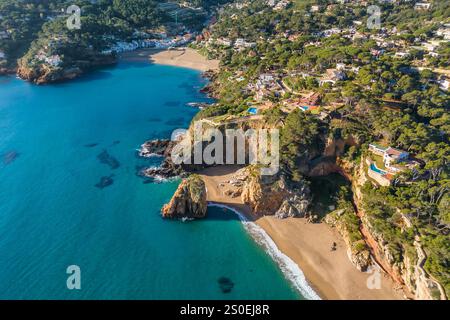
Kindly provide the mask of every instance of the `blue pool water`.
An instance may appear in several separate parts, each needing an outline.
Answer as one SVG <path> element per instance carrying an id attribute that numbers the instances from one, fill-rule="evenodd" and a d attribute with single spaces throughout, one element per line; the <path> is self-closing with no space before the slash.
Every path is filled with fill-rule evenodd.
<path id="1" fill-rule="evenodd" d="M 256 108 L 249 108 L 248 111 L 250 114 L 255 115 L 258 113 L 258 109 Z"/>
<path id="2" fill-rule="evenodd" d="M 382 170 L 377 167 L 375 167 L 377 166 L 373 163 L 370 164 L 370 169 L 373 171 L 382 175 L 386 174 L 386 172 Z"/>
<path id="3" fill-rule="evenodd" d="M 158 165 L 155 160 L 138 159 L 135 150 L 147 139 L 169 137 L 173 129 L 187 126 L 197 110 L 185 106 L 186 103 L 208 101 L 197 90 L 205 83 L 197 71 L 165 66 L 123 63 L 113 68 L 95 72 L 81 79 L 58 85 L 36 86 L 11 77 L 0 78 L 0 299 L 277 299 L 302 299 L 300 295 L 286 279 L 269 255 L 250 237 L 234 214 L 224 208 L 210 208 L 207 220 L 186 223 L 161 219 L 159 210 L 171 197 L 179 182 L 175 181 L 162 184 L 147 183 L 135 173 L 142 166 Z M 66 267 L 77 264 L 81 269 L 81 290 L 69 291 L 66 286 Z"/>

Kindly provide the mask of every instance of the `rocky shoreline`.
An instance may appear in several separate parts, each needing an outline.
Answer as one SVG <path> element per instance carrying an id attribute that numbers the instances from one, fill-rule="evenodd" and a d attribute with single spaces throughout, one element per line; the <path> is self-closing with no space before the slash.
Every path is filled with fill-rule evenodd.
<path id="1" fill-rule="evenodd" d="M 4 68 L 0 68 L 0 76 L 5 75 L 11 75 L 16 74 L 17 70 L 16 68 L 6 68 L 2 67 Z"/>
<path id="2" fill-rule="evenodd" d="M 83 60 L 77 61 L 70 66 L 66 67 L 52 67 L 46 64 L 42 64 L 38 66 L 31 66 L 22 59 L 18 61 L 17 75 L 23 80 L 32 82 L 39 85 L 66 81 L 75 79 L 90 70 L 100 67 L 117 64 L 117 57 L 113 56 L 95 56 L 87 60 Z"/>
<path id="3" fill-rule="evenodd" d="M 170 156 L 173 148 L 177 143 L 175 141 L 160 139 L 146 141 L 141 147 L 138 152 L 139 156 L 147 158 L 152 157 L 162 157 L 163 159 L 161 165 L 158 167 L 152 167 L 141 170 L 140 175 L 148 178 L 157 179 L 167 179 L 175 177 L 187 177 L 187 172 L 185 166 L 174 164 Z"/>

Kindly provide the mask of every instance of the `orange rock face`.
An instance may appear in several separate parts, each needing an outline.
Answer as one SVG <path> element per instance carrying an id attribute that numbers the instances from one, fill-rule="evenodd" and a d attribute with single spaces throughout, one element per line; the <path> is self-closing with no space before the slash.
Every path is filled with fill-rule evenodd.
<path id="1" fill-rule="evenodd" d="M 163 218 L 205 218 L 207 210 L 206 189 L 205 184 L 201 178 L 195 175 L 193 175 L 188 178 L 183 180 L 176 191 L 170 202 L 162 207 L 162 214 Z"/>

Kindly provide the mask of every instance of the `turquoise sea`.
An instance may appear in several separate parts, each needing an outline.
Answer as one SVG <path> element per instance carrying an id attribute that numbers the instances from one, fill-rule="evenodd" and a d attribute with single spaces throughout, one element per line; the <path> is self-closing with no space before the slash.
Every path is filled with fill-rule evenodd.
<path id="1" fill-rule="evenodd" d="M 149 183 L 135 174 L 141 166 L 157 165 L 154 159 L 138 159 L 135 151 L 144 141 L 154 138 L 168 138 L 173 129 L 186 127 L 197 111 L 185 103 L 207 101 L 198 91 L 205 82 L 197 71 L 182 68 L 143 64 L 123 63 L 113 68 L 94 72 L 78 80 L 58 85 L 36 86 L 11 77 L 0 77 L 0 299 L 303 299 L 299 293 L 264 249 L 253 240 L 235 214 L 222 208 L 209 208 L 207 219 L 193 222 L 167 221 L 161 219 L 159 210 L 171 197 L 179 182 Z M 77 264 L 81 270 L 81 290 L 68 290 L 66 268 Z M 102 188 L 99 182 L 102 177 L 113 183 Z"/>

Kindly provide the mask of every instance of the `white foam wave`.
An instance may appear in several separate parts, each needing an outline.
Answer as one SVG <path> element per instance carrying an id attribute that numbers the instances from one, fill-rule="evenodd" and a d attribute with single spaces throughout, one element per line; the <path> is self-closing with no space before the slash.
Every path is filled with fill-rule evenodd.
<path id="1" fill-rule="evenodd" d="M 280 250 L 270 236 L 265 231 L 265 230 L 253 222 L 248 220 L 244 215 L 235 209 L 222 204 L 210 203 L 207 206 L 225 208 L 235 213 L 239 218 L 246 230 L 258 244 L 260 244 L 264 249 L 278 265 L 281 270 L 287 279 L 292 282 L 295 288 L 300 292 L 302 296 L 309 300 L 319 300 L 321 299 L 308 283 L 300 267 L 291 259 Z"/>
<path id="2" fill-rule="evenodd" d="M 179 179 L 179 176 L 169 177 L 164 177 L 160 175 L 156 175 L 152 177 L 156 183 L 162 183 L 171 182 Z"/>

